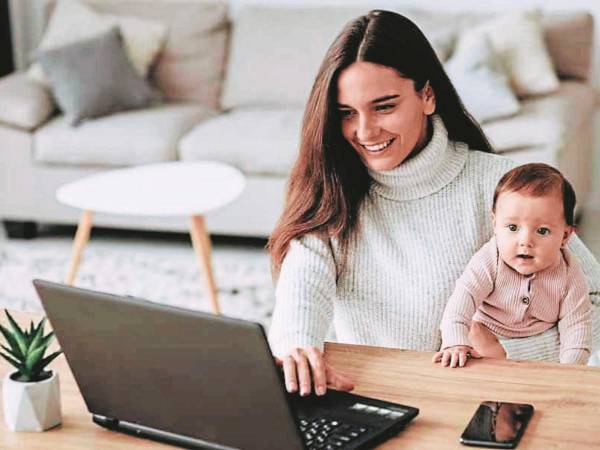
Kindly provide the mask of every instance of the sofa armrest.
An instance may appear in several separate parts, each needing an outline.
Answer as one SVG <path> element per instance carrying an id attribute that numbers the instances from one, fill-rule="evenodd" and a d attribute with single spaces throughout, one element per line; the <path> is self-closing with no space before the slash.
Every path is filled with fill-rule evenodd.
<path id="1" fill-rule="evenodd" d="M 16 72 L 4 77 L 0 78 L 0 117 L 0 122 L 13 126 L 29 130 L 36 128 L 47 120 L 52 114 L 55 108 L 51 93 L 47 88 L 33 81 L 29 80 L 24 73 Z"/>

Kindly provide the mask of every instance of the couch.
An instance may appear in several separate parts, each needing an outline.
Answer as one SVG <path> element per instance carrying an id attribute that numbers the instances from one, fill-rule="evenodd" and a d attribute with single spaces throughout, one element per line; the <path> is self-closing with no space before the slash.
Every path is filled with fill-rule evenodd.
<path id="1" fill-rule="evenodd" d="M 303 105 L 325 49 L 347 20 L 366 12 L 367 8 L 318 8 L 250 6 L 232 12 L 226 3 L 219 1 L 179 0 L 90 0 L 86 2 L 98 11 L 161 20 L 169 26 L 168 40 L 153 67 L 149 80 L 161 91 L 166 101 L 159 106 L 114 114 L 72 128 L 55 108 L 50 92 L 19 71 L 0 80 L 0 218 L 12 224 L 15 234 L 27 229 L 33 235 L 32 223 L 76 224 L 80 212 L 57 203 L 53 194 L 61 184 L 107 169 L 162 161 L 207 159 L 225 161 L 242 170 L 247 178 L 247 189 L 237 201 L 207 216 L 207 228 L 213 234 L 268 237 L 283 207 L 286 178 L 296 156 Z M 560 80 L 560 88 L 553 94 L 520 99 L 521 111 L 516 115 L 482 124 L 496 151 L 521 162 L 540 161 L 559 167 L 574 184 L 582 206 L 590 190 L 593 124 L 594 90 L 590 81 L 593 28 L 592 16 L 584 12 L 543 14 L 544 37 Z M 485 18 L 468 13 L 457 14 L 411 11 L 409 15 L 422 27 L 442 59 L 447 58 L 459 28 Z M 168 231 L 186 231 L 186 219 L 151 219 L 98 214 L 94 221 L 97 226 Z M 52 9 L 52 1 L 44 1 L 47 13 Z"/>

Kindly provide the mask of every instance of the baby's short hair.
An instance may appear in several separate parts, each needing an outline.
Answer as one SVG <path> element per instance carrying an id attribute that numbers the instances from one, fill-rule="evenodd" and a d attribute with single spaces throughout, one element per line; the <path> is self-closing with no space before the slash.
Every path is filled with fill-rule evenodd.
<path id="1" fill-rule="evenodd" d="M 499 181 L 495 191 L 493 200 L 492 211 L 495 211 L 497 199 L 500 194 L 504 192 L 518 192 L 535 197 L 539 197 L 556 192 L 562 195 L 564 215 L 566 223 L 571 226 L 574 226 L 574 210 L 576 202 L 576 195 L 570 183 L 565 178 L 560 171 L 546 164 L 540 163 L 531 163 L 516 167 L 505 174 Z"/>

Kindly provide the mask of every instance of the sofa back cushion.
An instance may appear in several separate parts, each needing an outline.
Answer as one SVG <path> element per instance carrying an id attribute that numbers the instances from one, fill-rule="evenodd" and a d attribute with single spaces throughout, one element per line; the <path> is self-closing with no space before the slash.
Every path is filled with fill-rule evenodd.
<path id="1" fill-rule="evenodd" d="M 224 109 L 248 106 L 283 106 L 288 105 L 301 106 L 305 103 L 322 59 L 328 47 L 346 22 L 364 13 L 364 9 L 348 8 L 303 8 L 255 6 L 242 7 L 234 19 L 231 42 L 229 49 L 227 69 L 221 103 Z"/>
<path id="2" fill-rule="evenodd" d="M 234 18 L 225 81 L 221 103 L 223 108 L 266 106 L 304 106 L 321 62 L 328 48 L 347 22 L 370 11 L 368 7 L 272 7 L 261 5 L 249 5 L 241 8 Z M 453 22 L 430 17 L 429 13 L 413 10 L 404 13 L 416 22 L 428 37 L 440 59 L 445 60 L 449 55 L 455 33 Z"/>
<path id="3" fill-rule="evenodd" d="M 369 7 L 321 7 L 306 7 L 249 5 L 241 8 L 234 18 L 224 87 L 220 103 L 223 108 L 270 106 L 304 106 L 325 52 L 336 36 L 348 21 L 368 12 Z M 544 36 L 559 77 L 588 79 L 591 65 L 593 30 L 592 16 L 587 13 L 560 13 L 546 12 L 543 17 Z M 493 14 L 453 13 L 403 9 L 398 11 L 415 21 L 429 39 L 441 60 L 445 60 L 451 49 L 443 46 L 451 44 L 461 30 L 491 18 Z"/>
<path id="4" fill-rule="evenodd" d="M 84 0 L 100 13 L 131 16 L 160 21 L 168 26 L 167 40 L 150 73 L 150 80 L 168 100 L 182 100 L 195 101 L 217 109 L 224 72 L 229 28 L 227 3 L 223 0 Z M 45 14 L 48 18 L 54 2 L 50 0 L 47 4 Z"/>

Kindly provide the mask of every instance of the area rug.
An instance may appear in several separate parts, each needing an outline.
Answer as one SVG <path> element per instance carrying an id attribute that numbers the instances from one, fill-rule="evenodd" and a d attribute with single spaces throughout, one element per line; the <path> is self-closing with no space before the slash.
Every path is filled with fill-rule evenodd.
<path id="1" fill-rule="evenodd" d="M 204 292 L 200 270 L 190 243 L 185 240 L 137 239 L 105 236 L 91 239 L 85 250 L 75 284 L 76 286 L 114 293 L 131 295 L 162 303 L 191 309 L 208 311 L 210 307 L 208 299 Z M 215 244 L 212 253 L 214 275 L 218 288 L 221 307 L 225 315 L 261 322 L 265 327 L 269 324 L 274 302 L 274 291 L 270 273 L 268 256 L 265 250 L 259 246 L 232 244 Z M 72 247 L 72 240 L 65 236 L 54 237 L 50 236 L 28 240 L 0 240 L 0 308 L 10 308 L 27 311 L 41 311 L 41 305 L 30 282 L 37 278 L 62 282 L 67 271 Z"/>

